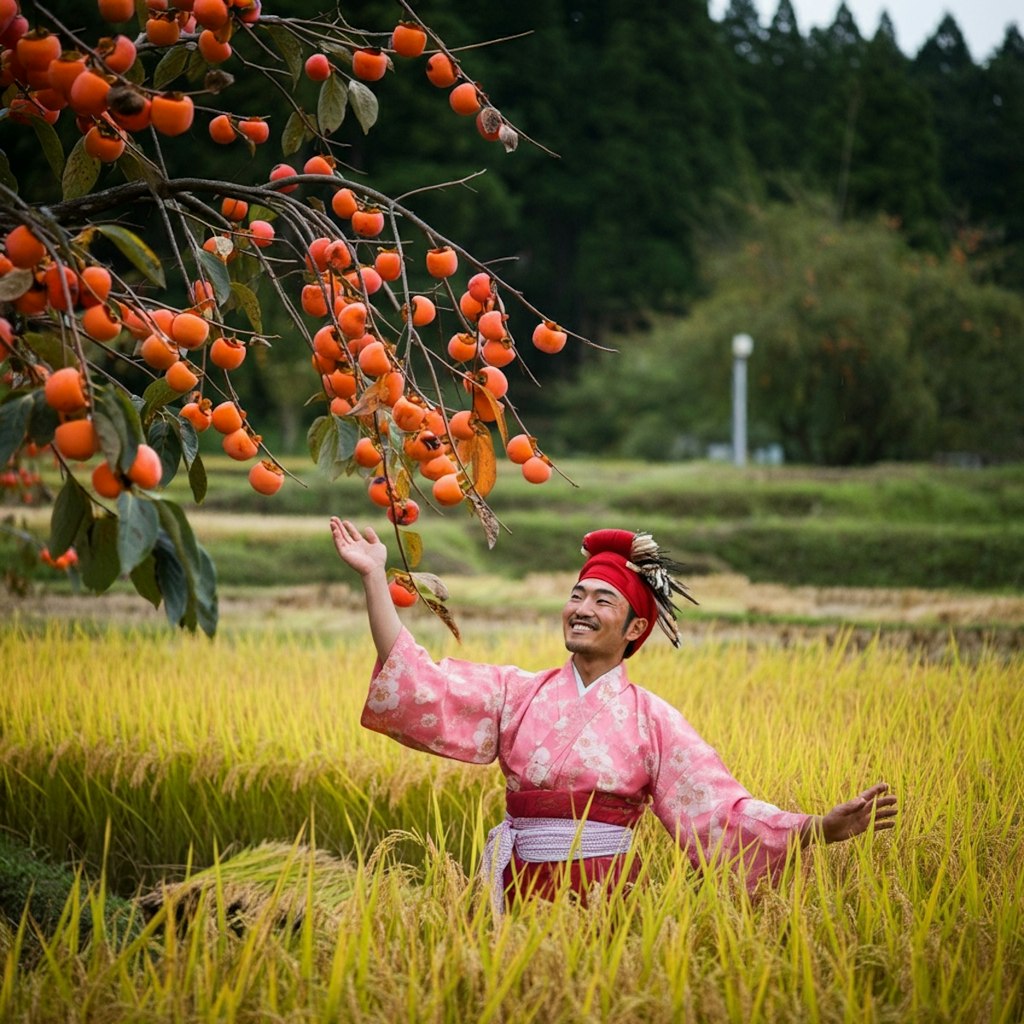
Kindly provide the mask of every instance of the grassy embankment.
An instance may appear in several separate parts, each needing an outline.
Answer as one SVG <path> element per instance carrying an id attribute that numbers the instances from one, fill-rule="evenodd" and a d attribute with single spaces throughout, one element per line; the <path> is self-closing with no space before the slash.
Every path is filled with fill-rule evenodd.
<path id="1" fill-rule="evenodd" d="M 515 472 L 504 472 L 492 496 L 493 509 L 508 529 L 488 553 L 479 524 L 460 509 L 443 517 L 425 514 L 417 526 L 426 542 L 428 570 L 444 573 L 490 573 L 519 576 L 532 572 L 569 570 L 577 565 L 581 534 L 602 524 L 648 529 L 698 571 L 727 569 L 757 580 L 817 585 L 959 587 L 998 590 L 1024 589 L 1024 466 L 972 471 L 897 465 L 854 471 L 735 468 L 702 464 L 639 465 L 568 460 L 562 467 L 579 488 L 554 478 L 544 487 L 529 486 Z M 312 582 L 337 578 L 316 525 L 259 532 L 259 558 L 241 557 L 252 547 L 241 520 L 233 530 L 230 521 L 209 525 L 204 537 L 226 584 Z M 291 485 L 273 499 L 257 499 L 225 460 L 212 461 L 208 511 L 231 513 L 261 509 L 269 513 L 321 517 L 337 512 L 385 531 L 391 527 L 366 499 L 359 477 L 327 483 L 306 462 L 294 465 L 309 489 Z"/>
<path id="2" fill-rule="evenodd" d="M 452 585 L 452 608 L 461 619 L 469 613 L 547 614 L 561 607 L 566 576 L 579 564 L 579 545 L 585 531 L 601 524 L 650 529 L 664 546 L 686 563 L 701 606 L 687 609 L 687 623 L 756 618 L 772 623 L 834 622 L 886 627 L 910 619 L 898 607 L 921 607 L 913 619 L 927 629 L 965 620 L 946 600 L 970 600 L 972 628 L 1014 629 L 1022 615 L 1004 606 L 1024 591 L 1024 466 L 964 470 L 918 465 L 893 465 L 846 471 L 803 468 L 745 469 L 700 463 L 644 465 L 579 460 L 562 466 L 580 487 L 556 478 L 542 488 L 525 483 L 513 471 L 502 474 L 491 500 L 505 526 L 495 550 L 487 552 L 480 524 L 462 509 L 441 516 L 427 509 L 415 527 L 424 539 L 423 570 L 437 572 Z M 267 500 L 251 493 L 243 467 L 221 456 L 207 458 L 210 484 L 208 501 L 196 508 L 181 477 L 172 482 L 169 493 L 188 510 L 198 536 L 217 564 L 222 595 L 239 608 L 277 587 L 290 608 L 294 600 L 280 588 L 353 582 L 334 557 L 327 531 L 327 516 L 335 512 L 376 526 L 395 552 L 392 527 L 367 500 L 359 477 L 329 481 L 302 457 L 287 464 L 302 482 L 290 480 L 279 495 Z M 735 575 L 723 575 L 711 586 L 697 578 L 708 572 L 737 574 L 754 582 L 827 589 L 810 607 L 785 607 L 785 600 L 736 597 Z M 918 593 L 892 594 L 895 613 L 874 612 L 883 591 L 847 602 L 834 588 L 919 588 Z M 39 565 L 35 572 L 40 595 L 67 593 L 69 584 Z M 46 534 L 49 509 L 17 510 L 41 538 Z M 921 589 L 950 591 L 935 597 L 944 604 L 933 614 L 924 610 Z M 981 608 L 988 594 L 1005 607 Z M 0 559 L 11 541 L 0 534 Z M 724 601 L 715 596 L 718 582 L 726 589 Z M 125 582 L 113 589 L 134 594 Z"/>

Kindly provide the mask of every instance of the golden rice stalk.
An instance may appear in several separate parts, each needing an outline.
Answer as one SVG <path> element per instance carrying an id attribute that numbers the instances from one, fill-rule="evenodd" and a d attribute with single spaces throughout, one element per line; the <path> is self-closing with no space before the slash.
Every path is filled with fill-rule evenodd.
<path id="1" fill-rule="evenodd" d="M 350 861 L 309 846 L 268 841 L 241 851 L 176 883 L 166 883 L 139 897 L 140 906 L 151 917 L 166 907 L 179 926 L 193 923 L 203 914 L 208 914 L 212 926 L 221 914 L 236 932 L 241 933 L 266 922 L 275 927 L 298 929 L 307 914 L 312 913 L 316 927 L 330 927 L 353 892 L 357 870 Z M 309 905 L 306 893 L 312 890 L 313 904 Z"/>

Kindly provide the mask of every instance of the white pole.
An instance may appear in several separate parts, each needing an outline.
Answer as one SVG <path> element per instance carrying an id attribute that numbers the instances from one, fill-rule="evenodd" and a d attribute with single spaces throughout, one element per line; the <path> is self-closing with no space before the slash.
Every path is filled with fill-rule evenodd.
<path id="1" fill-rule="evenodd" d="M 732 338 L 733 364 L 733 444 L 734 464 L 741 467 L 747 464 L 747 360 L 753 351 L 753 340 L 748 334 L 738 334 Z"/>

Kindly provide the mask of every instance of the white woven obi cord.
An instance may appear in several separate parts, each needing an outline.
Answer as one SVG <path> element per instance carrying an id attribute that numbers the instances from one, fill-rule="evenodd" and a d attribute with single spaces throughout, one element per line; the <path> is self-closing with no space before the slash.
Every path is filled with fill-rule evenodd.
<path id="1" fill-rule="evenodd" d="M 506 815 L 504 821 L 489 832 L 481 862 L 481 874 L 490 888 L 492 906 L 497 915 L 504 912 L 504 895 L 503 872 L 511 861 L 513 849 L 521 860 L 532 863 L 576 860 L 625 854 L 630 849 L 633 835 L 632 828 L 595 821 L 545 817 L 511 817 Z"/>

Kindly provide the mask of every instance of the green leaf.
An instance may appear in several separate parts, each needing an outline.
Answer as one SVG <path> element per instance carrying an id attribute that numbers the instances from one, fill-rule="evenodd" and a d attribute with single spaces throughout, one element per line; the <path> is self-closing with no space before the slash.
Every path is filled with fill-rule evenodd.
<path id="1" fill-rule="evenodd" d="M 6 154 L 0 149 L 0 184 L 2 184 L 17 195 L 19 188 L 17 180 L 12 171 Z"/>
<path id="2" fill-rule="evenodd" d="M 144 65 L 141 59 L 137 57 L 132 66 L 123 72 L 122 77 L 127 81 L 136 85 L 141 85 L 145 80 L 146 75 Z M 141 8 L 139 15 L 139 21 L 140 25 L 144 26 L 148 16 L 148 9 L 146 8 L 144 0 L 139 0 L 136 5 L 137 9 Z"/>
<path id="3" fill-rule="evenodd" d="M 256 294 L 247 286 L 234 280 L 230 285 L 232 296 L 235 302 L 245 313 L 254 331 L 262 335 L 263 329 L 261 308 Z"/>
<path id="4" fill-rule="evenodd" d="M 282 132 L 281 140 L 282 154 L 288 156 L 296 152 L 301 148 L 310 132 L 307 122 L 307 116 L 301 110 L 296 110 L 291 113 Z"/>
<path id="5" fill-rule="evenodd" d="M 185 613 L 180 622 L 181 627 L 187 629 L 194 634 L 197 625 L 196 606 L 195 597 L 193 592 L 189 592 L 186 607 Z"/>
<path id="6" fill-rule="evenodd" d="M 127 149 L 116 162 L 116 166 L 121 172 L 127 182 L 142 180 L 150 180 L 151 175 L 147 171 L 147 165 Z"/>
<path id="7" fill-rule="evenodd" d="M 182 457 L 182 447 L 177 428 L 178 420 L 164 415 L 153 422 L 148 431 L 147 442 L 159 455 L 162 464 L 161 487 L 166 487 L 176 475 Z"/>
<path id="8" fill-rule="evenodd" d="M 199 547 L 184 511 L 174 502 L 164 499 L 156 502 L 161 527 L 171 539 L 188 577 L 191 590 L 199 574 L 200 568 Z"/>
<path id="9" fill-rule="evenodd" d="M 406 561 L 410 569 L 415 569 L 419 564 L 422 558 L 423 548 L 423 542 L 420 534 L 413 531 L 406 530 L 400 532 L 400 540 L 405 556 Z"/>
<path id="10" fill-rule="evenodd" d="M 315 463 L 319 463 L 319 454 L 324 441 L 330 432 L 334 430 L 331 416 L 323 415 L 314 419 L 307 432 L 307 441 L 311 458 Z"/>
<path id="11" fill-rule="evenodd" d="M 211 65 L 209 65 L 198 49 L 191 52 L 186 68 L 186 78 L 189 83 L 195 84 L 211 69 Z"/>
<path id="12" fill-rule="evenodd" d="M 200 570 L 195 592 L 197 620 L 200 627 L 206 635 L 211 637 L 215 634 L 219 615 L 219 604 L 216 586 L 216 571 L 214 563 L 206 550 L 199 546 Z"/>
<path id="13" fill-rule="evenodd" d="M 54 369 L 77 364 L 77 360 L 71 348 L 65 344 L 59 335 L 48 331 L 31 331 L 23 334 L 22 339 L 26 346 L 31 349 L 34 354 Z"/>
<path id="14" fill-rule="evenodd" d="M 58 413 L 46 403 L 43 391 L 39 389 L 32 396 L 33 401 L 31 413 L 27 428 L 29 438 L 35 443 L 40 446 L 48 444 L 53 440 L 55 429 L 59 422 Z"/>
<path id="15" fill-rule="evenodd" d="M 163 90 L 184 71 L 189 57 L 189 52 L 184 45 L 175 45 L 168 50 L 157 65 L 153 73 L 153 87 L 158 90 Z"/>
<path id="16" fill-rule="evenodd" d="M 127 437 L 127 429 L 120 409 L 115 406 L 109 411 L 96 408 L 93 419 L 103 455 L 108 464 L 125 472 L 130 468 L 135 459 L 122 461 L 122 453 L 129 443 Z"/>
<path id="17" fill-rule="evenodd" d="M 297 83 L 302 73 L 303 65 L 302 50 L 300 45 L 291 32 L 281 26 L 268 26 L 266 30 L 272 39 L 274 45 L 283 58 L 291 74 L 293 86 Z"/>
<path id="18" fill-rule="evenodd" d="M 353 423 L 331 415 L 315 419 L 307 435 L 311 455 L 320 470 L 331 480 L 335 480 L 347 470 L 359 436 L 358 427 Z"/>
<path id="19" fill-rule="evenodd" d="M 79 558 L 78 567 L 84 585 L 92 591 L 99 593 L 106 591 L 119 576 L 121 569 L 118 550 L 118 520 L 112 516 L 102 516 L 94 521 L 89 527 L 81 531 L 76 539 L 76 549 Z"/>
<path id="20" fill-rule="evenodd" d="M 197 504 L 201 504 L 204 500 L 207 492 L 207 476 L 204 464 L 201 458 L 197 455 L 188 467 L 188 478 L 194 499 Z"/>
<path id="21" fill-rule="evenodd" d="M 0 467 L 6 466 L 7 462 L 24 441 L 33 407 L 33 394 L 18 396 L 0 406 Z"/>
<path id="22" fill-rule="evenodd" d="M 273 222 L 278 216 L 276 211 L 268 207 L 254 203 L 249 206 L 249 215 L 250 221 L 258 219 Z"/>
<path id="23" fill-rule="evenodd" d="M 59 182 L 62 178 L 65 161 L 63 148 L 56 132 L 53 127 L 40 118 L 31 118 L 30 121 L 54 177 Z"/>
<path id="24" fill-rule="evenodd" d="M 155 574 L 156 582 L 164 602 L 165 612 L 171 625 L 180 627 L 184 621 L 190 595 L 186 573 L 178 557 L 172 541 L 165 533 L 161 533 L 154 548 Z"/>
<path id="25" fill-rule="evenodd" d="M 231 294 L 231 284 L 226 264 L 213 254 L 201 249 L 198 254 L 198 258 L 207 277 L 213 285 L 216 301 L 219 307 L 227 302 Z"/>
<path id="26" fill-rule="evenodd" d="M 114 389 L 111 393 L 114 399 L 123 410 L 129 433 L 129 439 L 136 445 L 143 442 L 145 435 L 141 421 L 140 414 L 144 404 L 141 398 L 135 395 L 130 395 L 119 389 Z"/>
<path id="27" fill-rule="evenodd" d="M 179 417 L 177 426 L 183 458 L 187 469 L 191 467 L 199 452 L 199 439 L 195 429 L 189 421 Z"/>
<path id="28" fill-rule="evenodd" d="M 354 454 L 355 448 L 360 436 L 358 427 L 356 423 L 347 419 L 340 419 L 338 431 L 338 448 L 337 455 L 338 459 L 346 462 L 351 459 Z"/>
<path id="29" fill-rule="evenodd" d="M 8 271 L 0 280 L 0 302 L 10 302 L 25 294 L 33 284 L 35 278 L 31 269 L 19 268 Z"/>
<path id="30" fill-rule="evenodd" d="M 350 49 L 340 43 L 335 43 L 328 39 L 320 38 L 319 45 L 321 50 L 335 58 L 340 63 L 350 68 L 352 65 L 352 53 Z"/>
<path id="31" fill-rule="evenodd" d="M 378 100 L 375 94 L 363 83 L 353 79 L 349 83 L 348 89 L 350 102 L 363 132 L 367 134 L 377 121 L 379 110 Z"/>
<path id="32" fill-rule="evenodd" d="M 323 83 L 319 93 L 317 109 L 317 119 L 321 132 L 326 135 L 333 133 L 344 121 L 348 100 L 348 94 L 344 86 L 336 75 L 332 74 Z"/>
<path id="33" fill-rule="evenodd" d="M 216 610 L 215 574 L 208 555 L 199 547 L 183 510 L 173 502 L 164 499 L 156 502 L 161 528 L 154 551 L 158 565 L 158 577 L 165 600 L 167 613 L 171 621 L 193 630 L 202 615 L 205 630 L 211 623 L 216 626 Z M 173 553 L 173 559 L 166 557 Z"/>
<path id="34" fill-rule="evenodd" d="M 338 442 L 338 419 L 332 415 L 324 418 L 329 422 L 322 431 L 315 458 L 319 470 L 332 480 L 336 479 L 340 473 L 334 472 L 337 460 Z"/>
<path id="35" fill-rule="evenodd" d="M 152 249 L 134 233 L 118 225 L 110 224 L 95 225 L 97 231 L 116 245 L 121 252 L 148 280 L 162 288 L 167 287 L 161 262 Z"/>
<path id="36" fill-rule="evenodd" d="M 258 288 L 261 277 L 264 272 L 264 265 L 248 250 L 235 250 L 237 258 L 232 262 L 232 279 L 241 282 L 247 282 L 247 286 L 253 289 Z"/>
<path id="37" fill-rule="evenodd" d="M 51 527 L 48 545 L 51 556 L 56 559 L 71 546 L 82 527 L 91 519 L 91 504 L 86 493 L 73 477 L 69 476 L 55 501 L 51 516 Z"/>
<path id="38" fill-rule="evenodd" d="M 151 603 L 154 608 L 159 607 L 162 597 L 156 575 L 156 558 L 151 554 L 145 558 L 131 571 L 130 576 L 132 582 L 140 596 Z"/>
<path id="39" fill-rule="evenodd" d="M 144 406 L 140 415 L 143 424 L 148 424 L 155 412 L 180 397 L 180 393 L 171 388 L 163 377 L 159 377 L 149 384 L 143 393 Z"/>
<path id="40" fill-rule="evenodd" d="M 85 148 L 85 138 L 83 135 L 74 146 L 68 158 L 63 171 L 62 180 L 63 199 L 69 200 L 81 197 L 90 191 L 98 179 L 100 168 L 100 161 L 88 153 Z"/>
<path id="41" fill-rule="evenodd" d="M 138 445 L 143 442 L 144 436 L 138 412 L 129 397 L 118 389 L 98 387 L 95 391 L 94 402 L 94 421 L 102 450 L 109 464 L 127 473 L 135 461 Z"/>
<path id="42" fill-rule="evenodd" d="M 122 572 L 133 572 L 151 553 L 159 532 L 159 520 L 155 503 L 145 498 L 136 496 L 126 490 L 118 496 L 119 522 L 117 536 L 117 548 Z"/>

